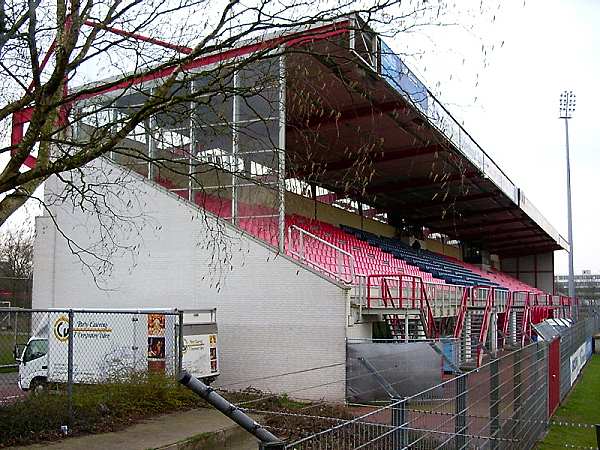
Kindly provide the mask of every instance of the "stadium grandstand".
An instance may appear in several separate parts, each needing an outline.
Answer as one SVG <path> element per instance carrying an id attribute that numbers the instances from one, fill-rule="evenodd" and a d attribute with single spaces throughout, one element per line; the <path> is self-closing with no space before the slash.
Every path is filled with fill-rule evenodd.
<path id="1" fill-rule="evenodd" d="M 154 115 L 130 132 L 110 154 L 90 163 L 75 175 L 50 178 L 44 187 L 47 212 L 36 220 L 33 307 L 137 307 L 218 308 L 222 384 L 230 386 L 243 379 L 260 378 L 255 387 L 275 391 L 302 390 L 300 397 L 340 400 L 346 397 L 346 383 L 327 383 L 322 380 L 344 380 L 347 375 L 344 364 L 348 339 L 408 342 L 449 337 L 458 341 L 461 365 L 480 366 L 487 355 L 534 340 L 534 325 L 548 318 L 569 318 L 574 300 L 554 293 L 554 252 L 568 250 L 567 242 L 380 36 L 353 18 L 245 43 L 227 52 L 193 61 L 170 92 L 187 100 Z M 71 135 L 85 143 L 112 130 L 118 117 L 135 113 L 171 69 L 167 69 L 116 86 L 108 80 L 96 82 L 94 94 L 83 93 L 68 112 Z M 97 240 L 108 235 L 117 248 L 101 269 L 107 281 L 101 286 L 95 267 L 108 247 Z M 29 117 L 26 109 L 13 116 L 13 144 L 19 140 Z M 80 183 L 93 187 L 94 209 L 73 206 L 82 203 Z M 123 250 L 124 242 L 136 242 L 134 255 Z M 268 379 L 268 374 L 285 372 L 290 376 Z M 73 93 L 88 91 L 83 87 L 70 87 Z"/>

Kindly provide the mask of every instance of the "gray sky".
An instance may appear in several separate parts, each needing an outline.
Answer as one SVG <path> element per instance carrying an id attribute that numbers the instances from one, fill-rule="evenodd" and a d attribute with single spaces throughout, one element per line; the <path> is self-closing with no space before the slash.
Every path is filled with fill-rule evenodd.
<path id="1" fill-rule="evenodd" d="M 564 122 L 558 119 L 558 100 L 560 92 L 565 89 L 575 90 L 577 97 L 576 113 L 570 123 L 574 237 L 574 258 L 576 274 L 587 268 L 600 273 L 600 241 L 595 233 L 600 221 L 600 203 L 598 199 L 600 174 L 600 134 L 595 109 L 600 103 L 600 0 L 529 0 L 525 2 L 504 1 L 494 23 L 481 18 L 476 31 L 487 43 L 496 42 L 495 49 L 484 59 L 477 37 L 453 28 L 436 29 L 429 33 L 434 46 L 426 50 L 426 54 L 409 62 L 431 87 L 440 81 L 440 99 L 458 119 L 462 119 L 467 130 L 557 229 L 567 239 L 565 145 Z M 568 269 L 567 252 L 556 252 L 556 273 L 566 273 Z M 476 86 L 476 73 L 480 82 Z"/>

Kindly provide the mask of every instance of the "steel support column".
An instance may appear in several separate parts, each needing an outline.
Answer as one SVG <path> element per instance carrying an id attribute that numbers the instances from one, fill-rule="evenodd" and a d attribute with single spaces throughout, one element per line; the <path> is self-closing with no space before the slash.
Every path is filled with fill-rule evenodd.
<path id="1" fill-rule="evenodd" d="M 231 210 L 231 220 L 233 224 L 237 224 L 238 209 L 237 192 L 237 178 L 236 173 L 238 169 L 237 157 L 239 149 L 239 126 L 240 96 L 238 92 L 239 84 L 239 72 L 236 70 L 233 75 L 233 82 L 234 90 L 232 114 L 232 163 L 236 169 L 232 171 L 231 180 L 232 187 L 231 196 L 232 205 Z"/>

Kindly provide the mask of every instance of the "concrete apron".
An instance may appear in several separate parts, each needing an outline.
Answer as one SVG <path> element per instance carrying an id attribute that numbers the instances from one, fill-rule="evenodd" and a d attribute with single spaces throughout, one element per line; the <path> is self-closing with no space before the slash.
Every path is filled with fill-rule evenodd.
<path id="1" fill-rule="evenodd" d="M 14 449 L 22 449 L 81 450 L 104 450 L 109 449 L 124 450 L 173 449 L 182 450 L 209 449 L 252 450 L 258 448 L 257 440 L 218 411 L 206 408 L 199 408 L 193 410 L 168 414 L 145 420 L 119 431 L 107 433 L 86 435 L 69 438 L 56 442 L 36 444 L 26 447 L 10 447 Z M 260 416 L 253 417 L 260 422 Z M 206 433 L 214 434 L 209 438 Z"/>
<path id="2" fill-rule="evenodd" d="M 209 436 L 201 435 L 193 437 L 177 443 L 154 449 L 155 450 L 254 450 L 258 449 L 258 442 L 256 438 L 246 431 L 239 427 L 229 429 L 220 431 L 213 433 Z"/>

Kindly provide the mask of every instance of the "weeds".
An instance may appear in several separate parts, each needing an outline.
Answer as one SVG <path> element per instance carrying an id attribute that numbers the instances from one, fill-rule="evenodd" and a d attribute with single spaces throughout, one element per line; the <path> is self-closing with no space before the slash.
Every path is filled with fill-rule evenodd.
<path id="1" fill-rule="evenodd" d="M 174 380 L 163 375 L 150 374 L 133 376 L 126 382 L 111 383 L 98 385 L 75 385 L 73 391 L 73 411 L 74 420 L 71 429 L 72 434 L 93 433 L 116 430 L 140 419 L 163 413 L 207 405 L 190 391 L 179 385 Z M 64 386 L 26 397 L 19 401 L 0 407 L 0 446 L 19 445 L 60 437 L 60 427 L 69 423 L 68 398 Z"/>

